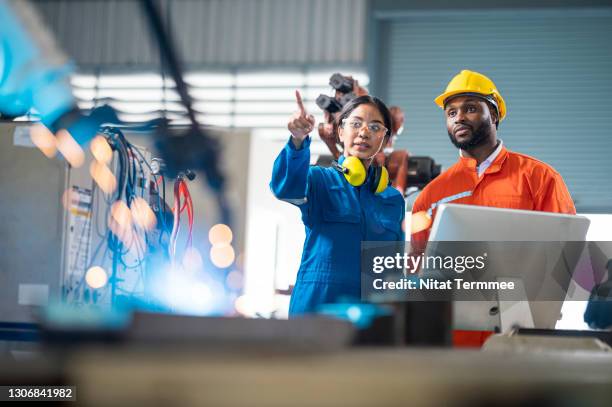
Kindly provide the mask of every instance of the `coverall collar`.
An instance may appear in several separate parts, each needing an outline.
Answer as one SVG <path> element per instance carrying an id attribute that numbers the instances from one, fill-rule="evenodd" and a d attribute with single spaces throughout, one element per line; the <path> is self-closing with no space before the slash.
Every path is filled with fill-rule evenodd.
<path id="1" fill-rule="evenodd" d="M 507 149 L 503 145 L 503 141 L 499 138 L 499 144 L 490 156 L 481 163 L 481 167 L 484 163 L 485 168 L 479 171 L 480 175 L 494 173 L 500 171 L 507 157 L 508 153 Z M 477 161 L 473 158 L 463 156 L 462 151 L 460 151 L 460 164 L 465 168 L 474 171 L 478 171 Z"/>

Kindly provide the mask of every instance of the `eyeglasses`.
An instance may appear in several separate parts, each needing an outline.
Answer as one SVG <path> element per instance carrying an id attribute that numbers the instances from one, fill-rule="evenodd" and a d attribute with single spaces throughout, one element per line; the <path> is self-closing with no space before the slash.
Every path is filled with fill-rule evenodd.
<path id="1" fill-rule="evenodd" d="M 364 122 L 364 121 L 357 119 L 342 119 L 342 126 L 344 127 L 348 125 L 348 128 L 356 131 L 357 130 L 361 129 L 364 123 L 366 124 L 368 129 L 371 133 L 376 134 L 382 132 L 386 134 L 388 129 L 386 127 L 379 123 Z"/>

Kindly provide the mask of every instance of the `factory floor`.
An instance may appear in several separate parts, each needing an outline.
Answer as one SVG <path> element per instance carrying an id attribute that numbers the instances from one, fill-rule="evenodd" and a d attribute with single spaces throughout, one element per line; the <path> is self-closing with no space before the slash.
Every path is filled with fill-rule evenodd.
<path id="1" fill-rule="evenodd" d="M 165 344 L 160 346 L 96 346 L 61 351 L 43 350 L 40 358 L 0 364 L 0 384 L 47 383 L 77 386 L 77 405 L 99 406 L 116 405 L 174 405 L 185 406 L 208 405 L 220 406 L 247 405 L 277 406 L 314 405 L 392 406 L 397 405 L 431 406 L 444 405 L 571 405 L 608 406 L 612 396 L 612 353 L 592 350 L 577 351 L 563 350 L 460 350 L 425 348 L 386 348 L 350 347 L 342 350 L 298 352 L 276 348 L 247 347 L 207 350 L 192 344 L 185 346 Z"/>

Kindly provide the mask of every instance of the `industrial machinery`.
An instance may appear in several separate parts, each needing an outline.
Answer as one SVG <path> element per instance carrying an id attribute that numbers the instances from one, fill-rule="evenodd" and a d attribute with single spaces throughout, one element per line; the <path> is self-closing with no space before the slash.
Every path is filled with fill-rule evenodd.
<path id="1" fill-rule="evenodd" d="M 231 225 L 231 216 L 225 197 L 225 178 L 219 167 L 220 148 L 217 140 L 210 136 L 197 121 L 179 60 L 168 32 L 153 1 L 142 0 L 142 6 L 160 50 L 163 65 L 170 73 L 190 121 L 189 126 L 179 128 L 162 118 L 138 125 L 123 123 L 111 106 L 100 106 L 88 111 L 79 109 L 72 94 L 70 76 L 76 67 L 59 48 L 30 3 L 22 0 L 0 0 L 0 113 L 5 122 L 27 114 L 40 118 L 40 124 L 31 126 L 32 141 L 50 158 L 59 150 L 68 163 L 63 201 L 65 207 L 63 248 L 60 283 L 61 299 L 70 304 L 116 304 L 145 297 L 152 262 L 181 263 L 175 257 L 184 252 L 182 248 L 177 251 L 177 236 L 181 228 L 180 215 L 185 210 L 189 227 L 188 246 L 193 222 L 193 206 L 186 181 L 193 179 L 194 171 L 202 171 L 220 209 L 221 224 Z M 129 143 L 123 131 L 141 131 L 153 136 L 152 142 L 163 157 L 163 174 L 151 167 L 152 161 L 149 150 Z M 175 211 L 167 207 L 165 193 L 166 178 L 174 182 Z M 83 151 L 91 144 L 92 160 Z M 145 262 L 146 253 L 156 253 L 160 256 L 149 256 Z"/>
<path id="2" fill-rule="evenodd" d="M 87 145 L 104 124 L 119 127 L 124 126 L 110 106 L 101 106 L 88 113 L 78 109 L 71 91 L 69 76 L 75 67 L 54 42 L 52 36 L 45 29 L 33 7 L 26 1 L 0 0 L 0 40 L 3 45 L 0 49 L 0 112 L 4 118 L 13 118 L 34 111 L 38 114 L 42 123 L 54 134 L 66 134 L 80 146 Z M 159 46 L 163 65 L 167 67 L 176 85 L 176 89 L 191 121 L 188 129 L 177 129 L 165 120 L 155 120 L 144 125 L 154 131 L 156 145 L 166 162 L 168 174 L 175 176 L 186 168 L 205 171 L 209 187 L 213 190 L 222 213 L 223 223 L 230 224 L 231 220 L 224 193 L 225 181 L 219 167 L 219 147 L 217 142 L 203 131 L 197 120 L 186 84 L 183 79 L 183 72 L 168 32 L 163 24 L 158 10 L 152 0 L 142 0 L 143 8 Z"/>

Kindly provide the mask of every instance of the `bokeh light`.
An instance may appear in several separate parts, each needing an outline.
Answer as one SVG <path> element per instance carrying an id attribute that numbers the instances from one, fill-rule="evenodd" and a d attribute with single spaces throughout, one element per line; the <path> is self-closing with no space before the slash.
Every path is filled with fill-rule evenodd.
<path id="1" fill-rule="evenodd" d="M 108 277 L 106 271 L 102 267 L 98 266 L 93 266 L 87 270 L 85 277 L 86 282 L 91 288 L 96 289 L 102 288 L 106 285 L 108 281 Z"/>
<path id="2" fill-rule="evenodd" d="M 92 161 L 90 168 L 90 174 L 96 183 L 103 192 L 107 194 L 114 192 L 117 186 L 117 182 L 115 177 L 111 170 L 103 163 L 96 161 Z"/>
<path id="3" fill-rule="evenodd" d="M 111 212 L 109 218 L 109 227 L 111 230 L 123 243 L 128 244 L 132 238 L 132 223 L 131 212 L 130 210 L 124 201 L 116 201 L 111 207 Z"/>
<path id="4" fill-rule="evenodd" d="M 43 154 L 49 158 L 51 158 L 55 156 L 57 149 L 57 140 L 56 138 L 47 127 L 39 123 L 38 123 L 31 126 L 30 131 L 30 137 L 33 144 L 40 149 Z"/>
<path id="5" fill-rule="evenodd" d="M 217 224 L 210 228 L 209 235 L 209 240 L 212 245 L 222 245 L 224 244 L 229 245 L 233 238 L 233 234 L 231 230 L 228 225 L 222 224 Z"/>
<path id="6" fill-rule="evenodd" d="M 128 246 L 131 244 L 133 237 L 133 230 L 131 226 L 127 227 L 121 225 L 110 215 L 108 225 L 110 230 L 124 245 Z"/>
<path id="7" fill-rule="evenodd" d="M 141 197 L 136 197 L 131 203 L 131 210 L 132 218 L 137 225 L 146 230 L 151 230 L 155 228 L 157 220 L 155 214 L 146 201 Z"/>
<path id="8" fill-rule="evenodd" d="M 234 249 L 231 245 L 228 244 L 224 245 L 216 245 L 211 248 L 210 253 L 210 257 L 212 262 L 216 267 L 221 268 L 225 268 L 231 266 L 234 261 L 235 257 Z"/>
<path id="9" fill-rule="evenodd" d="M 236 312 L 244 316 L 248 316 L 250 313 L 250 305 L 251 305 L 248 297 L 244 295 L 237 298 L 234 303 L 234 307 L 236 311 Z"/>
<path id="10" fill-rule="evenodd" d="M 72 167 L 76 168 L 81 167 L 85 160 L 85 155 L 83 150 L 76 141 L 70 134 L 67 130 L 63 129 L 57 132 L 57 148 Z"/>
<path id="11" fill-rule="evenodd" d="M 123 227 L 127 227 L 131 226 L 131 212 L 125 202 L 120 200 L 113 203 L 111 209 L 111 216 L 119 225 Z"/>
<path id="12" fill-rule="evenodd" d="M 106 164 L 112 160 L 112 150 L 105 137 L 98 134 L 91 142 L 90 147 L 92 153 L 94 157 L 98 162 Z"/>

